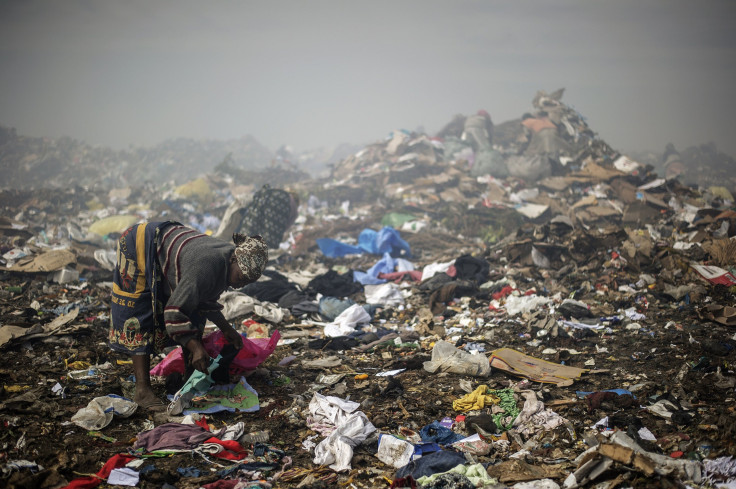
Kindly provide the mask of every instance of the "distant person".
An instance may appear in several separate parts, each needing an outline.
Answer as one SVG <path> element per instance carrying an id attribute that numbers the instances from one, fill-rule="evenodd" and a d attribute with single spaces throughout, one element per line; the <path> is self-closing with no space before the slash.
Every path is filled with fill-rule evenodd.
<path id="1" fill-rule="evenodd" d="M 677 151 L 672 143 L 668 143 L 662 156 L 662 160 L 664 167 L 666 180 L 672 180 L 677 179 L 684 175 L 686 168 L 683 162 L 682 162 L 680 153 Z"/>
<path id="2" fill-rule="evenodd" d="M 155 395 L 150 382 L 150 355 L 158 352 L 172 340 L 182 346 L 186 369 L 189 374 L 195 369 L 206 373 L 211 359 L 203 346 L 202 339 L 206 319 L 212 321 L 222 332 L 227 342 L 239 350 L 243 347 L 242 337 L 225 318 L 217 301 L 221 293 L 229 287 L 240 288 L 259 279 L 268 261 L 268 248 L 260 236 L 233 235 L 234 244 L 213 238 L 173 221 L 136 224 L 124 232 L 118 240 L 117 263 L 113 277 L 109 342 L 111 349 L 129 355 L 132 359 L 135 378 L 135 390 L 134 401 L 143 409 L 158 411 L 165 409 L 165 403 Z"/>
<path id="3" fill-rule="evenodd" d="M 214 237 L 221 239 L 228 239 L 235 231 L 248 235 L 259 235 L 263 237 L 268 247 L 274 249 L 278 248 L 286 231 L 294 222 L 298 216 L 299 198 L 295 193 L 280 189 L 275 189 L 265 184 L 247 204 L 237 200 L 229 206 Z"/>
<path id="4" fill-rule="evenodd" d="M 535 117 L 528 113 L 523 114 L 521 124 L 532 133 L 537 133 L 545 129 L 551 129 L 556 130 L 557 126 L 549 118 L 546 112 L 542 111 Z"/>
<path id="5" fill-rule="evenodd" d="M 450 138 L 456 138 L 460 139 L 462 135 L 467 117 L 461 114 L 456 114 L 450 122 L 448 123 L 434 136 L 443 140 Z"/>
<path id="6" fill-rule="evenodd" d="M 526 113 L 522 117 L 521 123 L 527 133 L 528 143 L 523 149 L 524 153 L 530 155 L 543 154 L 552 155 L 555 157 L 562 155 L 568 155 L 572 153 L 572 148 L 569 143 L 559 136 L 557 125 L 550 119 L 545 111 L 540 111 L 536 116 Z"/>
<path id="7" fill-rule="evenodd" d="M 461 139 L 470 143 L 475 152 L 492 150 L 493 138 L 493 124 L 487 111 L 481 109 L 477 113 L 466 118 Z"/>

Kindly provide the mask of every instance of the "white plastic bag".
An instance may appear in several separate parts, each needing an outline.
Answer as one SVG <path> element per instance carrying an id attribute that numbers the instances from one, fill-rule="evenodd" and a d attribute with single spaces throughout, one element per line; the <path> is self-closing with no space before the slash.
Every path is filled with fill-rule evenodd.
<path id="1" fill-rule="evenodd" d="M 108 395 L 95 398 L 90 401 L 86 407 L 79 410 L 71 419 L 72 422 L 81 427 L 88 430 L 99 430 L 107 426 L 111 421 L 114 414 L 127 418 L 135 412 L 138 406 L 136 403 L 128 399 L 114 395 Z"/>
<path id="2" fill-rule="evenodd" d="M 431 373 L 439 371 L 481 377 L 486 377 L 490 375 L 491 371 L 490 363 L 488 358 L 481 354 L 474 355 L 457 349 L 451 344 L 441 340 L 436 342 L 432 352 L 431 361 L 425 362 L 423 366 L 425 370 Z"/>

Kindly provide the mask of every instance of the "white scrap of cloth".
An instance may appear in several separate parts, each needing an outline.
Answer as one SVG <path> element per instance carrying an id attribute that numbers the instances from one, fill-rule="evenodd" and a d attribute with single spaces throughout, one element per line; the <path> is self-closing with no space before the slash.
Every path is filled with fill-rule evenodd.
<path id="1" fill-rule="evenodd" d="M 125 468 L 116 468 L 111 471 L 107 480 L 107 484 L 113 485 L 136 486 L 139 482 L 139 473 L 131 468 L 123 467 Z"/>
<path id="2" fill-rule="evenodd" d="M 515 316 L 522 313 L 529 313 L 551 302 L 550 298 L 535 295 L 521 296 L 510 295 L 506 299 L 504 307 L 509 316 Z"/>
<path id="3" fill-rule="evenodd" d="M 435 263 L 429 264 L 424 267 L 422 271 L 422 280 L 426 280 L 438 273 L 444 273 L 448 271 L 451 266 L 455 264 L 455 260 L 443 263 Z"/>
<path id="4" fill-rule="evenodd" d="M 342 424 L 359 408 L 360 404 L 353 401 L 349 401 L 333 396 L 325 396 L 318 393 L 314 393 L 308 407 L 311 417 L 316 423 L 332 425 L 336 427 Z"/>
<path id="5" fill-rule="evenodd" d="M 225 450 L 222 445 L 215 443 L 203 443 L 195 447 L 193 451 L 198 453 L 212 455 L 217 454 Z"/>
<path id="6" fill-rule="evenodd" d="M 328 437 L 321 441 L 315 448 L 315 455 L 312 463 L 320 465 L 328 465 L 334 471 L 339 472 L 351 469 L 351 462 L 353 454 L 353 448 L 359 445 L 372 433 L 376 430 L 375 426 L 369 421 L 363 412 L 359 411 L 354 413 L 337 426 L 336 430 Z"/>
<path id="7" fill-rule="evenodd" d="M 565 423 L 565 418 L 554 412 L 544 407 L 544 403 L 537 399 L 536 394 L 531 391 L 523 391 L 522 394 L 525 398 L 525 402 L 522 410 L 519 414 L 514 422 L 514 426 L 517 432 L 526 436 L 530 436 L 542 430 L 551 430 Z"/>
<path id="8" fill-rule="evenodd" d="M 339 315 L 335 319 L 333 322 L 325 326 L 324 331 L 324 335 L 330 337 L 346 336 L 355 331 L 358 326 L 370 323 L 371 317 L 360 304 L 354 304 L 346 309 Z"/>
<path id="9" fill-rule="evenodd" d="M 220 295 L 218 301 L 223 307 L 222 313 L 228 321 L 236 317 L 253 313 L 274 324 L 278 324 L 283 321 L 284 314 L 284 310 L 272 303 L 268 302 L 262 302 L 252 297 L 237 291 L 227 291 Z"/>
<path id="10" fill-rule="evenodd" d="M 381 305 L 389 307 L 396 307 L 404 304 L 405 302 L 404 298 L 398 285 L 392 282 L 376 285 L 364 285 L 364 292 L 366 300 L 366 303 Z"/>

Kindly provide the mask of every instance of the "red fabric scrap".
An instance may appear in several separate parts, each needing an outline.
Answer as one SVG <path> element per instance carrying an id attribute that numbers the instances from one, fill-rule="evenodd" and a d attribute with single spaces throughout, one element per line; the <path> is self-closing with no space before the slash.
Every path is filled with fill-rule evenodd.
<path id="1" fill-rule="evenodd" d="M 508 286 L 504 286 L 501 290 L 497 292 L 492 294 L 492 298 L 495 300 L 499 300 L 506 297 L 512 293 L 515 289 L 514 289 L 510 286 L 506 285 Z"/>
<path id="2" fill-rule="evenodd" d="M 231 440 L 221 440 L 215 437 L 213 437 L 206 440 L 204 443 L 214 443 L 222 446 L 224 450 L 214 455 L 215 457 L 230 460 L 241 460 L 247 456 L 247 452 L 237 441 Z"/>
<path id="3" fill-rule="evenodd" d="M 135 458 L 132 456 L 124 454 L 116 454 L 108 460 L 96 474 L 96 476 L 81 477 L 72 481 L 62 489 L 84 489 L 93 488 L 106 481 L 112 470 L 122 467 Z"/>

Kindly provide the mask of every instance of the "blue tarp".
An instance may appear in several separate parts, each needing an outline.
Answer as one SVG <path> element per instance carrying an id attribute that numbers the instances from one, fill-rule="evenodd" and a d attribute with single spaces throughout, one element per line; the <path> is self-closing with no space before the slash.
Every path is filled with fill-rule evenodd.
<path id="1" fill-rule="evenodd" d="M 386 279 L 379 279 L 378 276 L 381 273 L 391 273 L 395 271 L 396 267 L 396 260 L 388 253 L 384 253 L 383 258 L 368 270 L 365 272 L 357 271 L 353 271 L 354 280 L 364 285 L 374 285 L 386 283 Z"/>
<path id="2" fill-rule="evenodd" d="M 317 244 L 322 252 L 327 257 L 332 258 L 341 257 L 350 254 L 362 254 L 364 250 L 358 247 L 346 244 L 330 238 L 321 238 L 316 240 Z"/>
<path id="3" fill-rule="evenodd" d="M 354 246 L 329 238 L 321 238 L 316 240 L 317 244 L 324 255 L 330 258 L 342 257 L 349 254 L 360 254 L 365 252 L 373 254 L 383 254 L 388 253 L 393 256 L 398 256 L 403 254 L 408 257 L 411 256 L 409 243 L 400 238 L 398 231 L 390 227 L 385 227 L 378 231 L 370 229 L 364 229 L 360 234 L 358 240 L 358 246 Z"/>

